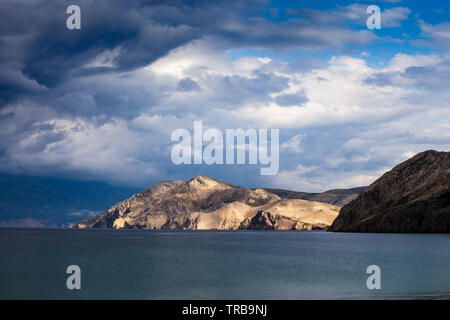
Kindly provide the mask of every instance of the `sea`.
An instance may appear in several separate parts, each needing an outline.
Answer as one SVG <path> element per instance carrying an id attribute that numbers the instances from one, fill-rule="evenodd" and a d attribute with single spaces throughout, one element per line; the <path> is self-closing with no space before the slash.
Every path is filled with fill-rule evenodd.
<path id="1" fill-rule="evenodd" d="M 89 230 L 57 229 L 0 229 L 0 299 L 234 299 L 450 299 L 450 234 L 393 234 L 337 233 L 321 231 L 170 231 L 93 229 Z M 69 266 L 79 267 L 79 289 L 68 289 L 68 278 L 74 275 Z M 380 269 L 372 274 L 373 268 L 368 271 L 368 266 L 376 266 Z M 375 280 L 379 288 L 372 287 Z"/>

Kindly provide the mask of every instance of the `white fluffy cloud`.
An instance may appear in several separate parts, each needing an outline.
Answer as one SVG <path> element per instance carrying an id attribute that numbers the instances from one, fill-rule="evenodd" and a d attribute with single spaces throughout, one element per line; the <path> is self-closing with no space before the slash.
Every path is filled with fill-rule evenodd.
<path id="1" fill-rule="evenodd" d="M 332 57 L 325 65 L 313 68 L 295 68 L 288 62 L 274 58 L 245 56 L 235 60 L 231 59 L 222 51 L 208 46 L 206 41 L 200 40 L 178 48 L 146 67 L 127 73 L 114 72 L 106 75 L 85 75 L 63 85 L 65 89 L 72 87 L 71 95 L 56 96 L 54 106 L 38 105 L 39 101 L 23 100 L 2 110 L 2 125 L 1 130 L 3 154 L 1 168 L 16 172 L 37 173 L 41 170 L 121 183 L 143 186 L 162 179 L 173 178 L 185 179 L 193 173 L 208 170 L 216 177 L 241 185 L 263 185 L 311 191 L 367 185 L 392 166 L 415 153 L 430 148 L 448 150 L 450 146 L 450 94 L 446 85 L 439 85 L 431 74 L 448 75 L 450 57 L 445 55 L 397 55 L 383 66 L 373 66 L 364 59 L 343 55 Z M 281 136 L 280 172 L 275 176 L 261 178 L 252 166 L 236 169 L 239 174 L 233 174 L 235 168 L 211 167 L 180 168 L 170 162 L 170 133 L 177 128 L 192 130 L 193 120 L 202 120 L 205 127 L 226 128 L 279 128 Z M 57 104 L 68 104 L 79 103 L 69 114 L 58 113 Z M 8 125 L 8 118 L 28 129 L 24 130 Z M 112 63 L 109 54 L 96 62 Z M 295 97 L 287 102 L 279 96 Z"/>

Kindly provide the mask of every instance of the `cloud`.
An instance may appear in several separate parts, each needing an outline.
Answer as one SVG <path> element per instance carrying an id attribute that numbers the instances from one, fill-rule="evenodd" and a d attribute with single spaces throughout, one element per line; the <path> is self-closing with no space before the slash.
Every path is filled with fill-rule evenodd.
<path id="1" fill-rule="evenodd" d="M 446 72 L 449 56 L 397 55 L 383 67 L 369 66 L 364 59 L 345 56 L 332 57 L 324 66 L 311 70 L 290 68 L 288 63 L 268 58 L 248 57 L 232 60 L 201 41 L 176 49 L 148 66 L 129 73 L 116 72 L 105 75 L 96 74 L 79 77 L 71 84 L 72 92 L 61 89 L 61 96 L 54 90 L 56 104 L 51 106 L 32 100 L 21 100 L 4 108 L 0 115 L 3 156 L 0 165 L 2 171 L 37 174 L 44 172 L 55 175 L 102 180 L 115 183 L 144 186 L 169 177 L 186 179 L 200 171 L 237 184 L 268 185 L 318 191 L 335 187 L 350 187 L 366 183 L 405 158 L 404 153 L 419 152 L 428 148 L 449 148 L 450 142 L 448 118 L 449 93 L 445 86 L 437 85 L 432 75 Z M 267 178 L 247 173 L 257 170 L 251 166 L 227 168 L 227 175 L 220 167 L 177 167 L 170 162 L 171 132 L 178 127 L 193 131 L 193 120 L 202 120 L 205 128 L 279 128 L 281 133 L 281 169 L 277 176 Z M 295 93 L 309 98 L 300 105 L 289 105 L 275 98 Z M 80 110 L 70 110 L 69 105 L 79 106 Z M 56 107 L 66 105 L 62 114 Z M 186 62 L 178 57 L 186 57 Z"/>
<path id="2" fill-rule="evenodd" d="M 370 172 L 365 172 L 350 176 L 342 172 L 334 172 L 332 173 L 328 170 L 320 170 L 317 167 L 307 168 L 300 166 L 295 171 L 282 171 L 275 177 L 274 177 L 272 182 L 275 187 L 286 188 L 286 186 L 294 190 L 307 190 L 310 192 L 322 192 L 327 190 L 345 188 L 360 186 L 368 186 L 381 176 L 385 172 L 381 170 Z"/>
<path id="3" fill-rule="evenodd" d="M 368 5 L 359 4 L 355 3 L 344 7 L 338 6 L 335 12 L 336 18 L 342 20 L 353 21 L 361 26 L 365 26 L 368 15 L 367 10 Z M 402 22 L 408 19 L 409 14 L 411 13 L 411 9 L 404 7 L 395 7 L 391 8 L 388 8 L 381 11 L 381 28 L 394 28 L 401 27 Z"/>
<path id="4" fill-rule="evenodd" d="M 84 67 L 85 68 L 112 68 L 117 67 L 116 61 L 115 61 L 120 54 L 121 48 L 122 47 L 117 47 L 112 50 L 106 50 L 98 55 L 91 61 L 87 63 Z"/>
<path id="5" fill-rule="evenodd" d="M 74 217 L 78 219 L 79 220 L 83 218 L 84 219 L 92 217 L 100 213 L 102 211 L 96 211 L 84 209 L 82 210 L 76 211 L 72 211 L 68 213 L 67 214 L 68 217 Z"/>
<path id="6" fill-rule="evenodd" d="M 181 91 L 190 91 L 199 90 L 201 89 L 199 85 L 194 81 L 188 77 L 181 79 L 178 83 L 178 89 Z"/>
<path id="7" fill-rule="evenodd" d="M 302 140 L 304 137 L 304 135 L 300 134 L 301 135 L 296 135 L 291 138 L 287 141 L 281 144 L 280 149 L 283 151 L 287 150 L 286 151 L 294 153 L 302 153 L 304 150 L 301 144 Z"/>
<path id="8" fill-rule="evenodd" d="M 162 24 L 152 19 L 153 7 L 144 1 L 134 1 L 126 2 L 116 1 L 93 3 L 88 0 L 82 0 L 77 2 L 81 9 L 82 21 L 82 30 L 70 31 L 65 25 L 67 2 L 54 0 L 39 2 L 20 0 L 7 0 L 0 3 L 0 43 L 3 49 L 0 55 L 0 61 L 9 65 L 23 65 L 23 72 L 32 80 L 47 87 L 53 87 L 71 77 L 85 67 L 101 67 L 114 65 L 121 70 L 129 70 L 146 65 L 165 54 L 171 49 L 188 42 L 197 36 L 190 26 Z"/>
<path id="9" fill-rule="evenodd" d="M 43 3 L 24 0 L 5 0 L 0 5 L 0 44 L 2 48 L 0 59 L 4 76 L 10 87 L 8 100 L 15 98 L 14 91 L 22 90 L 29 91 L 44 88 L 53 88 L 77 76 L 95 73 L 107 73 L 114 69 L 123 72 L 131 71 L 145 66 L 164 56 L 169 52 L 194 40 L 206 39 L 215 46 L 222 49 L 252 47 L 265 48 L 276 51 L 304 49 L 315 50 L 351 44 L 366 44 L 377 38 L 367 30 L 354 30 L 334 20 L 335 12 L 322 12 L 315 10 L 302 10 L 301 18 L 290 19 L 280 23 L 255 14 L 268 2 L 257 0 L 238 4 L 227 1 L 200 1 L 194 4 L 189 4 L 182 1 L 167 2 L 137 0 L 131 1 L 114 1 L 94 3 L 88 0 L 81 0 L 76 3 L 81 7 L 82 23 L 81 30 L 67 30 L 65 22 L 67 15 L 65 11 L 67 3 L 56 0 L 47 1 Z"/>
<path id="10" fill-rule="evenodd" d="M 450 48 L 450 23 L 446 22 L 434 25 L 427 23 L 422 20 L 418 20 L 420 28 L 422 32 L 422 39 L 413 40 L 413 43 L 423 46 L 430 46 L 447 49 Z"/>
<path id="11" fill-rule="evenodd" d="M 381 38 L 363 27 L 367 14 L 363 5 L 335 6 L 325 10 L 304 7 L 274 12 L 269 17 L 260 13 L 266 2 L 201 1 L 193 4 L 140 1 L 99 3 L 92 7 L 91 1 L 80 1 L 82 13 L 82 30 L 77 33 L 65 29 L 65 3 L 56 0 L 43 3 L 7 0 L 0 3 L 0 94 L 0 171 L 107 181 L 114 184 L 146 186 L 164 179 L 186 179 L 201 172 L 242 186 L 275 186 L 307 191 L 321 191 L 335 187 L 349 187 L 367 184 L 407 156 L 430 148 L 445 150 L 450 148 L 449 93 L 448 87 L 450 58 L 446 53 L 414 54 L 399 53 L 380 64 L 374 63 L 371 45 Z M 191 130 L 195 120 L 202 120 L 205 128 L 280 128 L 280 173 L 275 177 L 261 177 L 257 166 L 176 166 L 170 162 L 171 132 L 179 127 Z M 395 7 L 384 10 L 384 26 L 399 27 L 410 15 L 409 8 Z M 445 45 L 445 25 L 422 25 L 423 37 L 437 45 Z M 366 54 L 350 56 L 345 49 L 361 48 Z"/>
<path id="12" fill-rule="evenodd" d="M 387 9 L 382 12 L 382 17 L 381 19 L 382 27 L 387 27 L 389 28 L 394 27 L 401 27 L 401 22 L 408 19 L 408 17 L 411 12 L 412 11 L 408 8 L 404 7 L 394 7 L 396 8 Z"/>
<path id="13" fill-rule="evenodd" d="M 298 92 L 294 93 L 289 93 L 277 95 L 274 99 L 274 100 L 278 105 L 282 106 L 286 106 L 301 105 L 307 102 L 308 100 L 304 92 Z"/>

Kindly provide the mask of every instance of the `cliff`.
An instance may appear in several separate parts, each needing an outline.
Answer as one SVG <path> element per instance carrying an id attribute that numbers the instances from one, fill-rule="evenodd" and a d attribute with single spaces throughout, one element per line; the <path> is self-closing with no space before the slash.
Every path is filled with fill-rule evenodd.
<path id="1" fill-rule="evenodd" d="M 423 233 L 450 233 L 450 152 L 439 152 L 430 150 L 418 154 L 412 158 L 398 165 L 378 179 L 364 191 L 354 200 L 342 208 L 340 213 L 330 228 L 331 231 L 358 232 L 400 232 Z"/>

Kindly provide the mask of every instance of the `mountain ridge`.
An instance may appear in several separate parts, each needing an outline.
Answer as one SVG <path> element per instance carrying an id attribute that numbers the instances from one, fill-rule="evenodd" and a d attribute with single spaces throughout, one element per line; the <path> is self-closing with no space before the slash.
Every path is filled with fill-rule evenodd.
<path id="1" fill-rule="evenodd" d="M 326 229 L 338 214 L 340 207 L 329 204 L 296 199 L 284 199 L 261 188 L 257 189 L 249 189 L 237 186 L 201 175 L 185 181 L 164 181 L 156 184 L 135 195 L 118 203 L 99 215 L 73 224 L 71 228 L 110 228 L 121 229 L 126 228 L 149 229 L 183 229 L 194 230 L 203 229 L 226 230 L 250 229 L 287 230 L 299 230 Z"/>
<path id="2" fill-rule="evenodd" d="M 351 201 L 356 198 L 359 193 L 365 190 L 367 186 L 359 187 L 345 189 L 333 189 L 318 193 L 312 193 L 295 191 L 283 189 L 269 188 L 262 188 L 270 192 L 276 194 L 282 198 L 295 199 L 299 199 L 311 201 L 315 201 L 327 203 L 339 206 L 343 206 Z"/>
<path id="3" fill-rule="evenodd" d="M 140 191 L 140 188 L 122 187 L 112 186 L 107 183 L 98 181 L 85 181 L 35 176 L 0 173 L 0 227 L 60 227 L 77 220 L 100 212 L 122 199 Z"/>
<path id="4" fill-rule="evenodd" d="M 432 233 L 437 232 L 450 233 L 450 152 L 441 152 L 433 150 L 427 150 L 397 165 L 374 182 L 354 200 L 342 208 L 340 213 L 330 228 L 331 231 L 354 232 L 397 232 Z"/>

